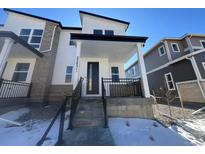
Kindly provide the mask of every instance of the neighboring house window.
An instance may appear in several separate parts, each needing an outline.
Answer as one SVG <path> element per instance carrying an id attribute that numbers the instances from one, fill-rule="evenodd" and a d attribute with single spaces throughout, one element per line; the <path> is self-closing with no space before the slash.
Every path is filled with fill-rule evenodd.
<path id="1" fill-rule="evenodd" d="M 202 65 L 205 71 L 205 62 L 202 62 Z"/>
<path id="2" fill-rule="evenodd" d="M 204 49 L 205 47 L 205 40 L 200 40 L 201 45 Z"/>
<path id="3" fill-rule="evenodd" d="M 71 46 L 76 46 L 76 42 L 72 40 L 69 42 L 70 47 Z"/>
<path id="4" fill-rule="evenodd" d="M 103 33 L 103 31 L 99 29 L 94 29 L 93 33 L 97 35 L 102 35 Z"/>
<path id="5" fill-rule="evenodd" d="M 72 79 L 72 75 L 73 67 L 71 66 L 67 66 L 66 71 L 65 82 L 67 83 L 71 83 Z"/>
<path id="6" fill-rule="evenodd" d="M 173 52 L 180 52 L 180 51 L 179 47 L 177 43 L 171 43 L 171 45 Z"/>
<path id="7" fill-rule="evenodd" d="M 112 30 L 105 30 L 105 35 L 112 35 L 110 36 L 114 35 L 114 31 Z"/>
<path id="8" fill-rule="evenodd" d="M 42 39 L 43 31 L 42 29 L 32 29 L 34 30 L 30 29 L 21 29 L 20 35 L 19 37 L 35 48 L 38 49 L 40 48 L 40 44 Z"/>
<path id="9" fill-rule="evenodd" d="M 161 56 L 165 55 L 166 54 L 164 46 L 162 44 L 162 46 L 158 48 L 159 54 Z"/>
<path id="10" fill-rule="evenodd" d="M 166 75 L 165 73 L 165 78 L 168 89 L 169 90 L 175 90 L 175 87 L 172 75 L 171 73 L 167 73 Z"/>
<path id="11" fill-rule="evenodd" d="M 22 82 L 26 81 L 27 76 L 30 64 L 28 63 L 17 63 L 15 69 L 12 79 L 12 81 L 17 81 L 15 82 L 24 81 Z"/>
<path id="12" fill-rule="evenodd" d="M 118 67 L 111 67 L 112 79 L 113 82 L 115 82 L 119 81 L 119 71 Z"/>

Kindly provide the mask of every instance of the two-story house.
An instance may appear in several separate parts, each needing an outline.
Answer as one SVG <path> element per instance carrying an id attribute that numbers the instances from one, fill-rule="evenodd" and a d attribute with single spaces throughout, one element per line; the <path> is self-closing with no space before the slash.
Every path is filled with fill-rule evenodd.
<path id="1" fill-rule="evenodd" d="M 71 93 L 76 86 L 81 76 L 83 78 L 82 91 L 82 96 L 102 96 L 101 78 L 110 78 L 116 82 L 125 77 L 124 63 L 132 56 L 136 53 L 138 54 L 142 89 L 143 97 L 149 97 L 149 89 L 142 52 L 140 51 L 147 39 L 147 37 L 139 36 L 127 36 L 126 32 L 129 26 L 129 22 L 128 22 L 82 11 L 79 12 L 82 27 L 65 27 L 58 21 L 53 20 L 9 9 L 3 9 L 8 15 L 5 23 L 0 29 L 0 76 L 5 80 L 19 82 L 32 83 L 30 90 L 30 95 L 31 101 L 39 102 L 48 101 L 56 101 L 60 99 L 66 94 Z M 22 93 L 22 89 L 17 90 L 17 92 L 10 87 L 9 91 L 9 95 L 18 96 Z M 8 94 L 8 90 L 3 84 L 1 87 L 1 92 L 0 97 L 6 97 Z"/>
<path id="2" fill-rule="evenodd" d="M 159 91 L 159 89 L 166 85 L 167 89 L 173 91 L 178 92 L 178 94 L 183 101 L 188 102 L 205 102 L 205 41 L 205 35 L 191 34 L 187 34 L 183 36 L 178 38 L 165 38 L 161 40 L 148 51 L 144 55 L 144 57 L 150 90 L 151 92 L 155 91 Z M 138 78 L 139 74 L 138 61 L 137 61 L 126 70 L 126 77 L 133 77 Z"/>

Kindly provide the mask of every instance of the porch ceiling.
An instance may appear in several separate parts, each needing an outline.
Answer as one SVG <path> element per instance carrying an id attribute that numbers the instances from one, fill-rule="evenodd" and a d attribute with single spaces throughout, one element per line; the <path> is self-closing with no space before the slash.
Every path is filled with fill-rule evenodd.
<path id="1" fill-rule="evenodd" d="M 135 52 L 136 54 L 136 42 L 122 42 L 106 41 L 102 41 L 86 40 L 82 40 L 81 43 L 81 57 L 96 58 L 108 58 L 109 61 L 116 62 L 121 62 L 125 63 Z"/>

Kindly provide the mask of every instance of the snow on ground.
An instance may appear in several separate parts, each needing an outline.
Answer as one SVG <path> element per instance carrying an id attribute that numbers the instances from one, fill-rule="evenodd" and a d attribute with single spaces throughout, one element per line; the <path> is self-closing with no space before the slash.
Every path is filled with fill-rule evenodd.
<path id="1" fill-rule="evenodd" d="M 2 125 L 0 125 L 0 137 L 1 135 L 0 145 L 17 146 L 15 145 L 28 146 L 36 145 L 36 144 L 40 139 L 49 125 L 51 121 L 51 119 L 48 120 L 30 120 L 23 123 L 23 126 L 17 126 L 11 125 L 9 126 L 2 123 Z M 59 118 L 54 124 L 50 131 L 46 140 L 43 145 L 53 145 L 56 143 L 57 139 L 58 132 L 59 128 Z M 7 117 L 11 118 L 9 120 L 16 120 L 17 119 L 24 114 L 30 112 L 24 108 L 18 110 L 9 112 L 0 116 L 1 117 Z M 67 114 L 66 112 L 65 129 L 68 125 L 68 119 L 69 111 Z M 15 117 L 16 115 L 16 119 L 12 118 Z"/>
<path id="2" fill-rule="evenodd" d="M 22 116 L 28 113 L 29 113 L 30 109 L 29 111 L 29 108 L 23 108 L 13 111 L 8 112 L 2 115 L 0 115 L 0 118 L 7 120 L 14 121 L 18 119 Z M 9 125 L 9 123 L 7 123 L 4 121 L 0 120 L 0 128 L 3 127 L 5 127 Z"/>
<path id="3" fill-rule="evenodd" d="M 130 145 L 147 146 L 188 146 L 192 145 L 188 140 L 182 137 L 168 128 L 167 128 L 163 126 L 159 123 L 157 121 L 145 119 L 131 118 L 110 118 L 109 121 L 109 127 L 115 143 L 115 145 L 122 146 L 122 145 L 126 146 Z"/>
<path id="4" fill-rule="evenodd" d="M 205 145 L 205 119 L 187 119 L 189 120 L 185 120 L 181 121 L 181 120 L 176 123 L 179 125 L 172 125 L 170 128 L 182 136 L 189 140 L 195 145 Z"/>

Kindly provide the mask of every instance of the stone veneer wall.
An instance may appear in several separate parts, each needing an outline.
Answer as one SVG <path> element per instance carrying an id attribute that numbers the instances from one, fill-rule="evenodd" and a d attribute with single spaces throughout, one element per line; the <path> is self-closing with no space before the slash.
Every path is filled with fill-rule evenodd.
<path id="1" fill-rule="evenodd" d="M 114 97 L 112 98 L 107 98 L 107 115 L 110 117 L 123 117 L 136 118 L 134 117 L 142 118 L 146 118 L 153 119 L 154 117 L 152 105 L 153 105 L 154 101 L 152 98 L 145 98 L 127 97 L 118 97 L 114 98 Z"/>
<path id="2" fill-rule="evenodd" d="M 48 96 L 49 102 L 62 102 L 65 98 L 65 96 L 71 96 L 71 95 L 73 91 L 73 85 L 50 85 L 49 90 L 49 98 Z"/>
<path id="3" fill-rule="evenodd" d="M 53 44 L 51 50 L 42 54 L 45 56 L 41 57 L 37 57 L 36 61 L 31 82 L 32 82 L 31 97 L 31 102 L 41 102 L 47 103 L 49 96 L 49 89 L 51 84 L 53 73 L 56 55 L 59 41 L 60 32 L 60 28 L 58 27 L 57 26 L 54 36 Z M 53 31 L 57 25 L 53 23 L 49 22 L 46 22 L 45 28 L 40 49 L 40 51 L 49 50 L 50 48 L 50 44 L 52 43 L 52 39 Z"/>

